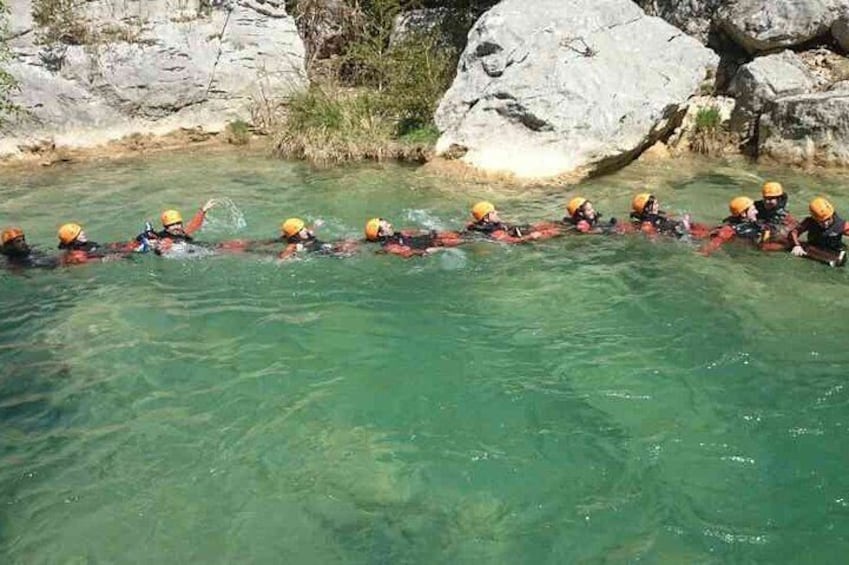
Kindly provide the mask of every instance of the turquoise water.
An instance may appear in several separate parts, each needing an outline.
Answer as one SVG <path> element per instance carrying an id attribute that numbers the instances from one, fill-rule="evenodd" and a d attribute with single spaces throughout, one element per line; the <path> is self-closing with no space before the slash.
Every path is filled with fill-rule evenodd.
<path id="1" fill-rule="evenodd" d="M 284 264 L 248 255 L 178 260 L 150 257 L 0 278 L 0 563 L 593 563 L 844 562 L 849 549 L 849 399 L 845 333 L 847 272 L 790 257 L 731 247 L 705 259 L 686 242 L 627 238 L 572 237 L 517 248 L 481 243 L 410 261 L 364 252 L 347 259 L 318 258 Z M 245 215 L 241 229 L 219 209 L 200 239 L 266 238 L 287 215 L 325 219 L 324 239 L 358 236 L 366 217 L 380 215 L 408 227 L 449 228 L 463 224 L 470 203 L 483 197 L 495 200 L 509 221 L 557 218 L 573 190 L 461 184 L 397 165 L 322 170 L 253 156 L 175 154 L 138 161 L 0 174 L 0 223 L 23 224 L 31 241 L 52 248 L 58 223 L 80 220 L 93 240 L 114 242 L 132 236 L 164 207 L 179 207 L 186 217 L 208 197 L 231 198 Z M 797 215 L 812 195 L 826 191 L 841 210 L 849 210 L 845 177 L 702 163 L 639 165 L 581 186 L 603 212 L 624 217 L 631 194 L 648 186 L 672 209 L 712 223 L 725 215 L 727 201 L 742 190 L 754 195 L 766 176 L 783 179 Z"/>

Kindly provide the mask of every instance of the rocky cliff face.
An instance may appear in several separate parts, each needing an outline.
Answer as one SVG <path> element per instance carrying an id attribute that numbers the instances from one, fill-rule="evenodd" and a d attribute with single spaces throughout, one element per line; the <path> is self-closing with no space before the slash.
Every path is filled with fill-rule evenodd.
<path id="1" fill-rule="evenodd" d="M 565 174 L 587 174 L 622 166 L 671 130 L 679 119 L 688 98 L 698 92 L 717 65 L 718 58 L 712 51 L 659 18 L 650 17 L 629 0 L 504 0 L 481 17 L 470 33 L 454 83 L 441 102 L 435 118 L 441 134 L 436 151 L 461 157 L 465 162 L 485 171 L 512 173 L 524 177 L 547 177 Z"/>
<path id="2" fill-rule="evenodd" d="M 304 49 L 292 18 L 287 15 L 282 0 L 240 0 L 229 3 L 206 0 L 92 0 L 75 4 L 73 12 L 44 13 L 44 3 L 37 0 L 11 0 L 11 49 L 14 58 L 8 69 L 21 83 L 16 102 L 24 112 L 5 126 L 0 153 L 13 153 L 23 146 L 49 137 L 59 144 L 78 146 L 98 144 L 133 133 L 164 133 L 182 127 L 220 128 L 230 120 L 250 117 L 251 107 L 305 84 Z"/>

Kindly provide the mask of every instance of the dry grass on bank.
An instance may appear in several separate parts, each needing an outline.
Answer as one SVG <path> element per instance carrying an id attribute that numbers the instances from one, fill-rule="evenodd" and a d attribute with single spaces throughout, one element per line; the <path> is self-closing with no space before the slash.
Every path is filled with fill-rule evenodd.
<path id="1" fill-rule="evenodd" d="M 387 114 L 383 98 L 371 89 L 347 89 L 331 85 L 314 84 L 308 89 L 293 96 L 289 101 L 283 124 L 274 136 L 274 150 L 277 155 L 285 158 L 305 160 L 318 165 L 329 165 L 361 160 L 424 162 L 430 158 L 438 134 L 432 125 L 410 130 L 399 136 L 396 121 Z"/>

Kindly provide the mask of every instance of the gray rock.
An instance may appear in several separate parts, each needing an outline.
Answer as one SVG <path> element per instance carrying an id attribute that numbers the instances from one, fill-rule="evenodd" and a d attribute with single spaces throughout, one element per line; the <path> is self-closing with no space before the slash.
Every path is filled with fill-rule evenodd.
<path id="1" fill-rule="evenodd" d="M 645 10 L 647 14 L 660 17 L 690 35 L 697 38 L 703 43 L 707 43 L 709 34 L 711 30 L 713 18 L 717 10 L 726 0 L 636 0 L 637 4 Z"/>
<path id="2" fill-rule="evenodd" d="M 843 50 L 849 52 L 849 15 L 844 15 L 833 22 L 831 29 L 831 34 Z"/>
<path id="3" fill-rule="evenodd" d="M 0 153 L 11 151 L 23 139 L 52 136 L 72 145 L 97 143 L 134 133 L 164 133 L 169 129 L 201 126 L 216 131 L 235 118 L 249 119 L 252 102 L 270 97 L 279 97 L 305 84 L 303 45 L 291 17 L 284 14 L 282 0 L 247 0 L 207 12 L 191 12 L 192 0 L 129 0 L 115 3 L 101 0 L 87 2 L 85 16 L 96 33 L 121 21 L 132 27 L 132 33 L 115 37 L 103 35 L 89 45 L 40 44 L 23 38 L 11 48 L 15 60 L 10 70 L 22 83 L 15 101 L 26 113 L 6 125 Z M 133 19 L 133 11 L 147 15 L 147 20 Z M 37 36 L 37 28 L 28 35 Z"/>
<path id="4" fill-rule="evenodd" d="M 784 96 L 795 95 L 811 92 L 817 85 L 817 81 L 800 57 L 789 50 L 777 54 L 760 57 L 741 67 L 733 78 L 729 91 L 736 99 L 737 103 L 731 122 L 732 129 L 749 137 L 756 134 L 755 127 L 766 104 Z"/>
<path id="5" fill-rule="evenodd" d="M 738 0 L 725 2 L 716 15 L 716 23 L 737 43 L 752 54 L 798 45 L 828 34 L 831 27 L 845 9 L 849 8 L 849 0 Z"/>
<path id="6" fill-rule="evenodd" d="M 717 55 L 692 38 L 658 18 L 650 17 L 628 0 L 539 0 L 531 4 L 520 0 L 505 0 L 483 15 L 470 32 L 468 44 L 460 60 L 457 77 L 437 109 L 436 122 L 442 133 L 436 148 L 440 154 L 461 155 L 464 161 L 486 171 L 511 173 L 524 177 L 549 177 L 564 174 L 585 174 L 615 168 L 624 164 L 674 128 L 689 97 L 699 91 L 706 76 L 716 69 Z"/>
<path id="7" fill-rule="evenodd" d="M 773 102 L 769 111 L 761 117 L 759 146 L 760 153 L 782 162 L 796 164 L 836 165 L 843 166 L 849 165 L 849 92 L 831 92 L 806 94 L 781 98 Z"/>

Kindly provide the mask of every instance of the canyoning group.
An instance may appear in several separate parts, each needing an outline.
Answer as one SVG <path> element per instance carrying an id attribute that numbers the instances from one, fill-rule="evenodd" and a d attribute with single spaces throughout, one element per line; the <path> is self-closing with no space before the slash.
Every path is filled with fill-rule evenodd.
<path id="1" fill-rule="evenodd" d="M 605 222 L 590 200 L 580 195 L 569 199 L 564 219 L 527 225 L 515 225 L 504 222 L 493 204 L 483 200 L 471 208 L 472 221 L 460 231 L 395 230 L 390 222 L 382 218 L 371 218 L 365 225 L 365 240 L 320 241 L 314 233 L 321 221 L 310 227 L 300 218 L 289 218 L 281 224 L 279 237 L 267 240 L 234 240 L 211 244 L 194 241 L 193 236 L 202 226 L 209 210 L 216 206 L 216 199 L 207 201 L 186 225 L 178 210 L 165 210 L 160 217 L 163 229 L 156 231 L 148 222 L 143 232 L 130 241 L 102 245 L 89 240 L 82 226 L 75 223 L 63 224 L 57 232 L 59 255 L 50 255 L 30 247 L 21 228 L 13 227 L 2 230 L 0 250 L 9 269 L 76 265 L 125 257 L 144 252 L 178 256 L 202 252 L 268 254 L 285 261 L 306 254 L 349 256 L 363 244 L 378 244 L 381 252 L 407 257 L 420 256 L 473 241 L 487 239 L 509 244 L 527 243 L 573 233 L 607 235 L 641 233 L 704 241 L 698 251 L 707 255 L 730 241 L 741 241 L 764 251 L 788 251 L 795 256 L 808 258 L 836 267 L 847 263 L 842 235 L 849 235 L 849 224 L 840 217 L 827 199 L 818 196 L 809 203 L 809 216 L 798 223 L 787 210 L 788 197 L 780 183 L 768 182 L 763 185 L 760 201 L 741 195 L 729 201 L 730 215 L 715 227 L 693 222 L 689 216 L 674 217 L 661 210 L 659 200 L 652 193 L 640 193 L 633 197 L 629 222 L 617 222 L 614 217 Z M 806 242 L 799 239 L 807 233 Z"/>

